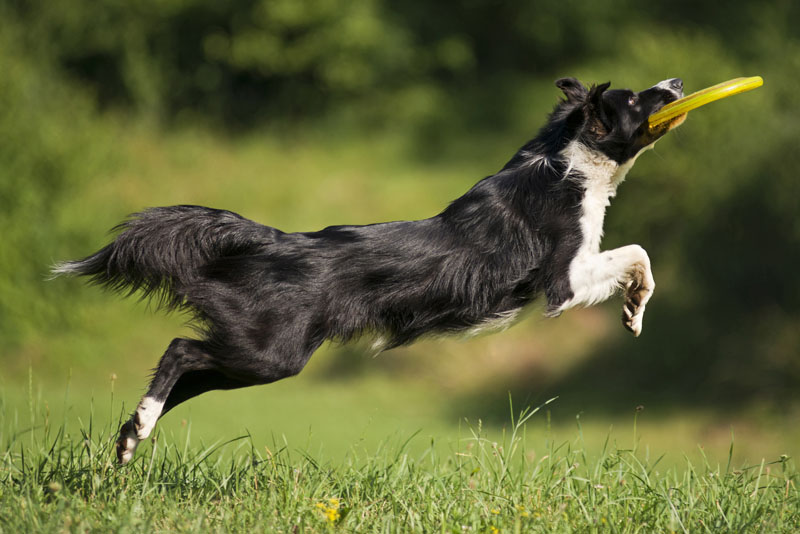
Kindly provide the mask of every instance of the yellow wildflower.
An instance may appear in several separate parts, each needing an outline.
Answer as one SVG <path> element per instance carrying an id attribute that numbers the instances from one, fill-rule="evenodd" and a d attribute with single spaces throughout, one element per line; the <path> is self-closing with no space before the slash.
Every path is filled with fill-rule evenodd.
<path id="1" fill-rule="evenodd" d="M 337 521 L 341 518 L 341 514 L 339 510 L 341 506 L 341 499 L 333 497 L 321 502 L 314 503 L 315 508 L 319 510 L 328 522 L 333 523 Z"/>
<path id="2" fill-rule="evenodd" d="M 333 508 L 328 508 L 325 513 L 326 513 L 327 520 L 332 523 L 336 521 L 340 518 L 340 513 L 337 509 Z"/>

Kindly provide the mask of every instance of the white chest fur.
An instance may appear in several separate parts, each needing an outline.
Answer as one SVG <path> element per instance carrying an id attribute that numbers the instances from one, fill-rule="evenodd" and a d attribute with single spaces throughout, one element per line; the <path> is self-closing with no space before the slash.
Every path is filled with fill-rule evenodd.
<path id="1" fill-rule="evenodd" d="M 574 170 L 579 172 L 583 175 L 585 192 L 582 200 L 582 213 L 580 222 L 583 238 L 580 252 L 598 253 L 603 234 L 603 225 L 606 209 L 610 204 L 610 199 L 614 197 L 618 188 L 640 154 L 654 146 L 648 145 L 628 161 L 620 165 L 597 151 L 593 150 L 578 142 L 573 141 L 563 150 L 562 155 L 568 163 L 567 175 Z"/>
<path id="2" fill-rule="evenodd" d="M 626 265 L 620 266 L 620 258 L 616 251 L 600 253 L 600 246 L 603 235 L 603 224 L 606 210 L 617 189 L 641 152 L 622 166 L 602 154 L 576 142 L 572 142 L 563 150 L 562 155 L 568 163 L 567 176 L 572 171 L 579 171 L 584 193 L 581 203 L 581 214 L 579 222 L 582 235 L 581 244 L 569 267 L 569 280 L 574 297 L 561 305 L 560 310 L 582 305 L 591 305 L 606 299 L 619 288 L 625 273 Z"/>
<path id="3" fill-rule="evenodd" d="M 596 253 L 599 249 L 603 233 L 603 225 L 606 208 L 610 205 L 610 200 L 616 193 L 617 186 L 625 176 L 617 178 L 618 171 L 622 170 L 622 167 L 602 154 L 588 148 L 577 142 L 572 142 L 564 150 L 562 154 L 568 162 L 567 176 L 574 171 L 578 171 L 583 177 L 584 194 L 582 199 L 580 224 L 583 236 L 582 244 L 578 254 L 585 253 Z"/>

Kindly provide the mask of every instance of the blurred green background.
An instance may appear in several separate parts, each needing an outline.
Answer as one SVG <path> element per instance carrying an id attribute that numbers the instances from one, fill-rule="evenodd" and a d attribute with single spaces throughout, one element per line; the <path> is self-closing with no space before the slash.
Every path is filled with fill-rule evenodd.
<path id="1" fill-rule="evenodd" d="M 639 417 L 639 438 L 661 451 L 691 451 L 698 444 L 725 455 L 733 432 L 742 458 L 795 453 L 800 439 L 800 178 L 800 4 L 791 0 L 767 2 L 497 1 L 430 2 L 386 0 L 183 0 L 128 2 L 120 0 L 0 0 L 0 368 L 5 421 L 26 419 L 32 405 L 86 420 L 92 398 L 97 415 L 113 419 L 135 404 L 158 357 L 172 338 L 189 332 L 180 316 L 155 316 L 145 304 L 108 295 L 77 280 L 44 281 L 51 262 L 84 256 L 106 243 L 109 227 L 146 206 L 194 203 L 229 209 L 287 231 L 431 216 L 485 175 L 495 172 L 539 128 L 559 96 L 552 80 L 565 76 L 640 90 L 668 77 L 683 77 L 687 93 L 740 75 L 763 75 L 765 87 L 697 111 L 637 164 L 608 213 L 604 249 L 635 242 L 649 250 L 658 284 L 641 339 L 633 340 L 618 323 L 620 300 L 546 321 L 537 309 L 506 333 L 466 340 L 429 340 L 373 358 L 364 346 L 324 346 L 300 377 L 267 387 L 206 395 L 175 410 L 163 422 L 162 431 L 194 434 L 217 440 L 246 429 L 265 444 L 272 434 L 339 454 L 353 443 L 373 444 L 390 434 L 451 435 L 465 419 L 499 427 L 508 423 L 509 391 L 517 408 L 559 396 L 550 407 L 550 432 L 570 438 L 578 415 L 588 440 L 601 443 L 615 425 L 621 441 L 629 440 L 635 406 L 646 407 Z"/>

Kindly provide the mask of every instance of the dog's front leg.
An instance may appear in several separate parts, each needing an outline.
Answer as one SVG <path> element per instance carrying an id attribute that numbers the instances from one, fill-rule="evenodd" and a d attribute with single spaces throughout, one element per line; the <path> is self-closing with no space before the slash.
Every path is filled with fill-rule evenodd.
<path id="1" fill-rule="evenodd" d="M 648 255 L 644 249 L 636 244 L 598 253 L 583 253 L 575 257 L 570 266 L 569 279 L 574 296 L 561 306 L 561 310 L 581 306 L 589 306 L 606 300 L 622 288 L 625 293 L 622 318 L 623 326 L 638 337 L 642 330 L 642 321 L 646 305 L 653 293 L 655 286 Z"/>

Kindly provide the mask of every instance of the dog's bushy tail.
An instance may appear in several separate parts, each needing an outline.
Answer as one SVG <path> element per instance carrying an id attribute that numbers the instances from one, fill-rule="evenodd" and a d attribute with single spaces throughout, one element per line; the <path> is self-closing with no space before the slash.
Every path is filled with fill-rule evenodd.
<path id="1" fill-rule="evenodd" d="M 180 206 L 152 208 L 133 215 L 113 230 L 121 231 L 114 241 L 97 252 L 83 259 L 56 264 L 52 269 L 53 276 L 66 275 L 88 276 L 92 282 L 114 291 L 130 294 L 140 291 L 143 298 L 154 297 L 162 307 L 172 309 L 184 306 L 186 297 L 184 289 L 196 279 L 201 268 L 215 258 L 251 254 L 271 240 L 270 234 L 278 231 L 261 225 L 228 211 L 186 205 Z"/>

